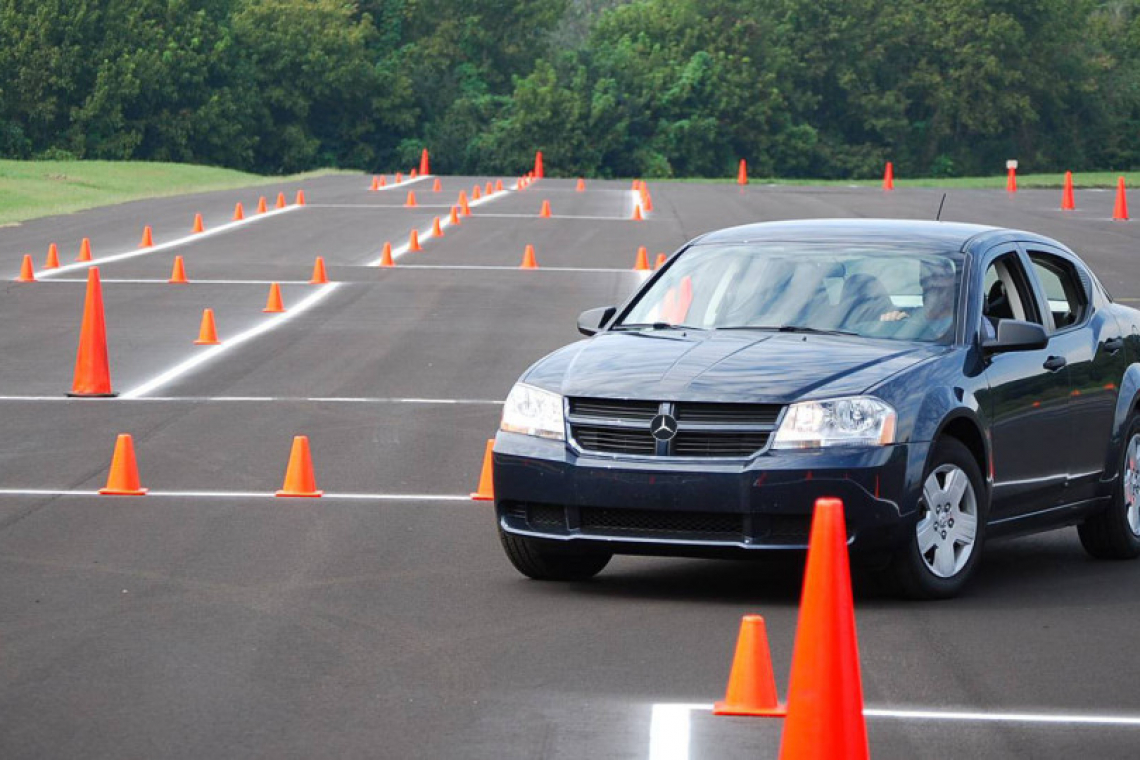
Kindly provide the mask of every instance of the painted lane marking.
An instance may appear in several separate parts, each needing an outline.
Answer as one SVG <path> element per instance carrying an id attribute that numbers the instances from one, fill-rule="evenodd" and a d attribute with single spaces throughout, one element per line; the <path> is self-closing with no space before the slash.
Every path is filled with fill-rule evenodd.
<path id="1" fill-rule="evenodd" d="M 100 400 L 111 404 L 117 401 L 202 403 L 207 402 L 270 402 L 376 404 L 443 405 L 502 405 L 504 401 L 488 399 L 457 399 L 402 397 L 299 397 L 277 396 L 219 396 L 207 397 L 149 396 L 125 398 L 120 396 Z M 81 398 L 62 396 L 9 396 L 0 396 L 0 402 L 36 402 L 61 401 L 82 404 L 89 401 Z"/>
<path id="2" fill-rule="evenodd" d="M 626 222 L 630 221 L 630 217 L 591 216 L 585 215 L 574 215 L 552 214 L 550 219 L 587 220 Z M 479 218 L 507 218 L 536 219 L 541 218 L 534 214 L 487 213 L 479 214 Z"/>
<path id="3" fill-rule="evenodd" d="M 61 273 L 88 268 L 108 263 L 142 256 L 166 250 L 209 238 L 262 220 L 298 210 L 305 206 L 291 205 L 281 209 L 273 209 L 261 214 L 253 215 L 239 221 L 233 221 L 176 239 L 157 244 L 152 246 L 99 257 L 87 262 L 77 262 L 64 265 L 57 268 L 44 270 L 36 273 L 37 279 L 46 279 Z"/>
<path id="4" fill-rule="evenodd" d="M 429 270 L 433 269 L 452 270 L 489 270 L 496 271 L 537 272 L 545 271 L 556 272 L 615 273 L 642 275 L 647 273 L 631 269 L 603 268 L 548 267 L 544 266 L 531 270 L 525 270 L 518 266 L 500 265 L 402 265 L 392 269 L 417 270 Z"/>
<path id="5" fill-rule="evenodd" d="M 319 497 L 309 497 L 313 499 L 350 500 L 408 501 L 423 501 L 468 502 L 472 501 L 469 495 L 447 494 L 352 493 L 326 493 Z M 202 498 L 206 499 L 225 498 L 278 498 L 273 491 L 259 492 L 233 491 L 170 491 L 152 490 L 147 493 L 145 497 L 174 498 Z M 100 496 L 97 490 L 15 489 L 0 489 L 0 496 L 56 496 L 60 497 L 83 496 Z M 290 497 L 295 499 L 304 497 Z"/>
<path id="6" fill-rule="evenodd" d="M 341 283 L 331 283 L 321 287 L 287 311 L 270 318 L 247 330 L 230 338 L 224 343 L 211 347 L 140 385 L 121 395 L 123 399 L 132 399 L 146 394 L 161 386 L 169 383 L 199 366 L 254 338 L 283 325 L 299 316 L 323 300 L 337 289 Z"/>
<path id="7" fill-rule="evenodd" d="M 183 284 L 195 285 L 199 284 L 242 285 L 268 285 L 274 283 L 281 285 L 307 285 L 312 283 L 306 280 L 291 281 L 283 280 L 216 280 L 195 278 Z M 167 285 L 171 284 L 167 279 L 157 278 L 148 279 L 136 278 L 104 278 L 100 277 L 101 284 L 158 284 Z M 68 283 L 87 283 L 86 278 L 57 278 L 53 282 Z"/>
<path id="8" fill-rule="evenodd" d="M 507 196 L 514 191 L 505 189 L 482 197 L 477 200 L 469 201 L 468 206 L 473 207 L 479 206 Z M 421 243 L 434 238 L 432 225 L 428 224 L 427 228 L 417 229 L 417 234 Z M 398 246 L 393 246 L 391 254 L 393 259 L 399 258 L 408 253 L 410 243 L 405 243 Z M 440 217 L 440 224 L 441 230 L 453 226 L 448 218 Z M 382 256 L 369 262 L 364 266 L 375 267 L 381 264 Z"/>
<path id="9" fill-rule="evenodd" d="M 987 712 L 911 709 L 864 708 L 864 717 L 871 718 L 996 723 L 1020 723 L 1077 726 L 1100 726 L 1140 728 L 1140 716 L 1057 713 Z M 649 760 L 689 760 L 691 712 L 711 712 L 714 705 L 695 703 L 654 703 L 651 711 Z"/>

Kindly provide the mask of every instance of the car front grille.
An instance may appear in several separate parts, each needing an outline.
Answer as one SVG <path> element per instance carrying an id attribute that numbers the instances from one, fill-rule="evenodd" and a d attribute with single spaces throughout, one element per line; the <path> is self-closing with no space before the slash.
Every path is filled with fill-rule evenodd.
<path id="1" fill-rule="evenodd" d="M 700 535 L 740 538 L 744 528 L 743 515 L 736 513 L 713 513 L 626 509 L 582 508 L 580 512 L 581 530 L 590 533 L 625 534 L 641 536 Z"/>
<path id="2" fill-rule="evenodd" d="M 585 452 L 646 457 L 746 458 L 761 452 L 767 447 L 782 410 L 780 405 L 689 402 L 668 402 L 570 397 L 567 402 L 567 414 L 572 440 Z M 670 441 L 659 442 L 652 436 L 650 422 L 661 413 L 673 416 L 677 423 L 677 433 Z"/>

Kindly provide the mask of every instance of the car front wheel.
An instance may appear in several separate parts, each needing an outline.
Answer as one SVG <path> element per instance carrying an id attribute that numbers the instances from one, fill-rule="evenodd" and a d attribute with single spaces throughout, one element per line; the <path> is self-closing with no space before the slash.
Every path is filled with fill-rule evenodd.
<path id="1" fill-rule="evenodd" d="M 613 557 L 611 553 L 581 550 L 510 533 L 499 527 L 499 535 L 503 548 L 509 560 L 519 572 L 535 580 L 575 581 L 589 579 L 601 571 Z"/>
<path id="2" fill-rule="evenodd" d="M 959 440 L 947 438 L 937 442 L 925 472 L 915 528 L 907 543 L 895 556 L 890 569 L 903 594 L 915 599 L 937 599 L 953 597 L 961 591 L 979 560 L 983 543 L 988 504 L 980 470 L 971 452 Z"/>
<path id="3" fill-rule="evenodd" d="M 1140 461 L 1140 416 L 1134 415 L 1126 429 L 1119 475 L 1111 504 L 1107 509 L 1086 519 L 1078 528 L 1081 543 L 1091 556 L 1102 559 L 1132 559 L 1140 556 Z"/>

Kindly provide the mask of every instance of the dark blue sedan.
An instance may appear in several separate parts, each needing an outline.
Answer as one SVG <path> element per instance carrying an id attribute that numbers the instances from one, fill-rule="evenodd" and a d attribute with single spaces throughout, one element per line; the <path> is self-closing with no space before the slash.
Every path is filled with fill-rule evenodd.
<path id="1" fill-rule="evenodd" d="M 1021 231 L 952 223 L 875 220 L 814 220 L 746 225 L 703 235 L 682 248 L 625 305 L 585 311 L 578 329 L 592 337 L 547 355 L 525 372 L 507 398 L 493 456 L 496 511 L 503 548 L 517 570 L 535 579 L 575 580 L 599 573 L 614 553 L 738 557 L 806 548 L 813 500 L 824 495 L 843 498 L 852 550 L 885 568 L 905 594 L 923 599 L 956 595 L 978 563 L 986 538 L 1077 524 L 1082 544 L 1094 557 L 1119 559 L 1140 557 L 1140 312 L 1116 303 L 1076 254 L 1052 239 Z"/>

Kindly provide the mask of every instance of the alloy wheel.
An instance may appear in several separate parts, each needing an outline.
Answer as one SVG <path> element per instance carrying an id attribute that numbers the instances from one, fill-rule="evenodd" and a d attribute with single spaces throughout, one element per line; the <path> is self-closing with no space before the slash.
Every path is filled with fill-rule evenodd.
<path id="1" fill-rule="evenodd" d="M 965 567 L 974 549 L 977 532 L 977 501 L 973 486 L 965 471 L 953 464 L 943 464 L 931 472 L 924 482 L 920 519 L 916 526 L 918 549 L 929 571 L 939 578 L 952 578 Z M 1140 505 L 1133 503 L 1130 520 L 1134 510 L 1140 523 Z M 1133 440 L 1133 445 L 1140 444 L 1140 435 Z"/>

